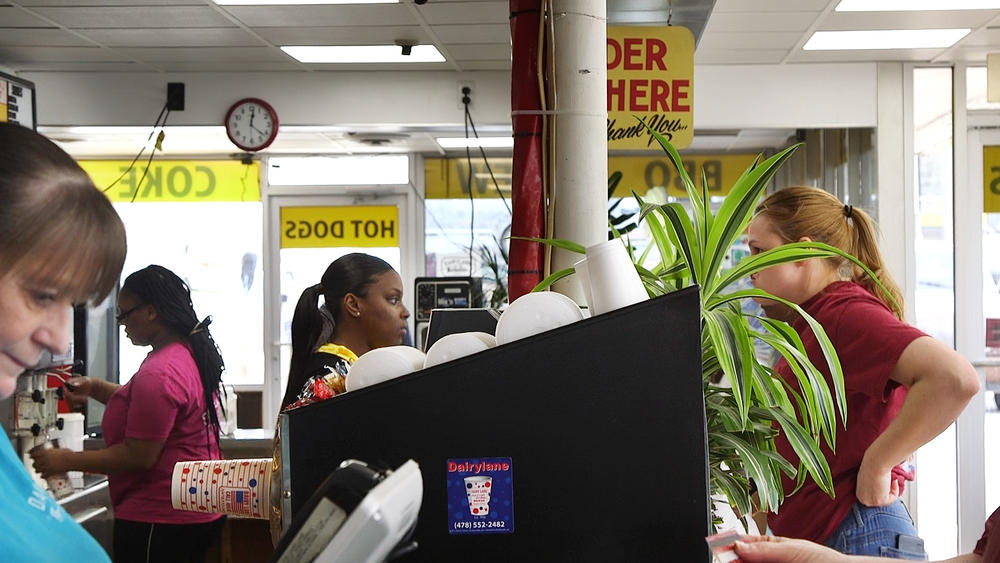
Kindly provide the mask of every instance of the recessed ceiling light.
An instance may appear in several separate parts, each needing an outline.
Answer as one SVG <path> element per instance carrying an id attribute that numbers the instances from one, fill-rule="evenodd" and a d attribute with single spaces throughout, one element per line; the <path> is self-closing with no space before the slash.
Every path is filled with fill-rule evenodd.
<path id="1" fill-rule="evenodd" d="M 476 147 L 491 148 L 509 148 L 513 147 L 513 137 L 484 137 L 476 138 L 454 137 L 442 137 L 436 138 L 437 143 L 443 148 L 447 149 L 456 148 Z"/>
<path id="2" fill-rule="evenodd" d="M 804 50 L 851 50 L 884 49 L 945 48 L 952 45 L 971 31 L 967 28 L 959 29 L 884 30 L 823 31 L 815 32 L 803 47 Z"/>
<path id="3" fill-rule="evenodd" d="M 936 0 L 842 0 L 834 11 L 930 11 L 953 10 L 977 10 L 1000 9 L 1000 0 L 950 0 L 946 1 Z"/>
<path id="4" fill-rule="evenodd" d="M 281 46 L 282 50 L 299 61 L 305 63 L 391 63 L 445 62 L 445 59 L 433 45 L 417 45 L 413 46 L 409 55 L 403 55 L 400 46 L 384 45 L 372 46 Z"/>
<path id="5" fill-rule="evenodd" d="M 400 0 L 212 0 L 219 5 L 309 5 L 332 4 L 364 4 L 387 3 L 398 3 Z"/>

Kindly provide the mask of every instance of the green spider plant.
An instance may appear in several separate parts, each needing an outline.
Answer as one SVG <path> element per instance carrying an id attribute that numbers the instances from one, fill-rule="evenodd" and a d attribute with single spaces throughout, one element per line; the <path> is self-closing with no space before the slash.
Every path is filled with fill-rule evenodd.
<path id="1" fill-rule="evenodd" d="M 729 270 L 723 270 L 724 257 L 748 225 L 764 191 L 780 165 L 799 147 L 794 145 L 766 159 L 758 157 L 729 191 L 716 214 L 711 211 L 706 191 L 697 188 L 682 165 L 680 155 L 662 135 L 650 130 L 667 154 L 685 185 L 692 211 L 690 215 L 681 203 L 649 204 L 636 196 L 641 204 L 641 217 L 648 224 L 654 244 L 638 257 L 625 245 L 651 298 L 691 285 L 699 285 L 702 308 L 702 375 L 706 413 L 711 494 L 725 496 L 740 515 L 748 515 L 756 508 L 775 511 L 790 492 L 783 489 L 780 473 L 796 478 L 797 487 L 811 477 L 827 494 L 834 495 L 830 468 L 821 450 L 823 444 L 834 450 L 838 425 L 847 423 L 843 373 L 836 352 L 821 325 L 797 305 L 758 289 L 732 290 L 738 281 L 771 266 L 808 259 L 841 257 L 854 262 L 877 281 L 873 273 L 855 258 L 834 247 L 818 242 L 795 242 L 748 257 Z M 788 323 L 744 312 L 739 302 L 756 297 L 771 299 L 789 307 L 802 316 L 819 341 L 833 388 L 808 357 L 799 336 Z M 787 361 L 798 382 L 798 389 L 787 385 L 768 364 L 758 360 L 754 347 L 756 340 L 768 344 Z M 785 435 L 798 457 L 797 467 L 778 453 L 774 441 L 779 432 Z M 540 242 L 583 254 L 585 247 L 566 240 L 536 239 Z M 573 273 L 572 267 L 550 275 L 535 288 L 536 292 Z M 655 245 L 660 259 L 654 266 L 645 263 L 650 250 Z M 760 498 L 756 506 L 751 502 L 754 490 Z M 754 318 L 762 329 L 750 327 Z"/>

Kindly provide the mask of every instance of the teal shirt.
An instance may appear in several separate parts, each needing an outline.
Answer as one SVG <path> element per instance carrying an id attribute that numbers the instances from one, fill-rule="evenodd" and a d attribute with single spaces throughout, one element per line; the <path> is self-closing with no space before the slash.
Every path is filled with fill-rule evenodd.
<path id="1" fill-rule="evenodd" d="M 28 563 L 75 561 L 85 563 L 110 561 L 107 554 L 92 536 L 78 524 L 56 501 L 50 494 L 35 483 L 16 454 L 5 434 L 0 434 L 0 561 L 7 563 L 23 562 Z"/>

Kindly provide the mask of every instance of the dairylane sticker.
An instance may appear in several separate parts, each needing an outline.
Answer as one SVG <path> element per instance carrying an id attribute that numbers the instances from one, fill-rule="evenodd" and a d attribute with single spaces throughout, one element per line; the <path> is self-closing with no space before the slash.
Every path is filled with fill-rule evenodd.
<path id="1" fill-rule="evenodd" d="M 460 459 L 448 459 L 446 468 L 449 534 L 473 534 L 514 533 L 513 513 L 513 486 L 511 458 L 464 458 Z"/>

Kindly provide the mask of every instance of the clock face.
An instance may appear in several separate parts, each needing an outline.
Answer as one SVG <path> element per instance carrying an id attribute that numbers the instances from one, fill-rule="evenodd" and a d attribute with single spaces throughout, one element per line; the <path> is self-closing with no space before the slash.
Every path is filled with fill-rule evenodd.
<path id="1" fill-rule="evenodd" d="M 246 151 L 257 151 L 269 146 L 277 135 L 278 125 L 278 119 L 275 111 L 268 103 L 256 98 L 246 98 L 235 103 L 229 110 L 226 117 L 225 124 L 228 137 L 236 146 Z"/>

